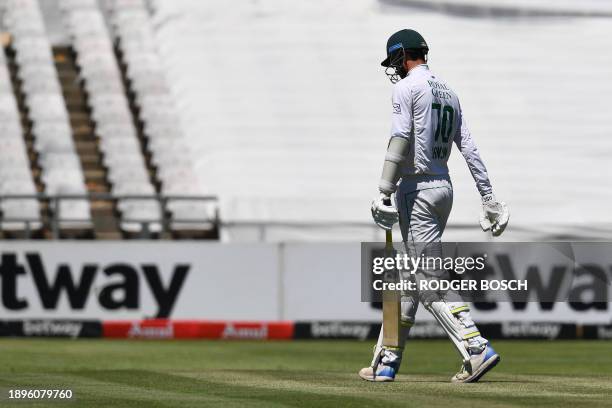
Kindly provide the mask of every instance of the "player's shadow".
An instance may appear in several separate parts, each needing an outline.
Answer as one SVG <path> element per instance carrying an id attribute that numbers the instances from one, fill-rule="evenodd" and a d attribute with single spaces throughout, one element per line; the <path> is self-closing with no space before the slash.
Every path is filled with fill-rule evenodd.
<path id="1" fill-rule="evenodd" d="M 400 382 L 421 383 L 451 383 L 447 377 L 442 378 L 437 375 L 433 375 L 430 373 L 412 373 L 408 374 L 399 374 L 396 378 L 396 382 Z M 485 378 L 478 381 L 478 383 L 511 383 L 522 384 L 538 382 L 539 381 L 525 380 L 523 381 L 515 379 L 491 379 Z"/>

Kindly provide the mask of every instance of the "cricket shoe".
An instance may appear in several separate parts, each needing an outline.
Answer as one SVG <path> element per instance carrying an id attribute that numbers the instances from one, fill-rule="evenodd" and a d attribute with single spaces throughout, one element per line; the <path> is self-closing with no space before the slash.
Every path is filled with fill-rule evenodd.
<path id="1" fill-rule="evenodd" d="M 375 374 L 373 367 L 367 367 L 363 368 L 359 371 L 359 375 L 362 379 L 373 382 L 389 382 L 394 381 L 396 373 L 396 369 L 389 365 L 383 365 L 381 362 L 378 366 Z"/>
<path id="2" fill-rule="evenodd" d="M 375 382 L 389 382 L 394 381 L 396 373 L 398 372 L 401 361 L 401 351 L 389 350 L 382 349 L 371 366 L 363 368 L 358 372 L 360 377 L 365 380 Z"/>
<path id="3" fill-rule="evenodd" d="M 450 380 L 455 383 L 471 383 L 479 381 L 484 375 L 498 364 L 500 360 L 500 357 L 488 343 L 482 352 L 470 356 L 470 360 L 465 362 L 460 371 Z"/>

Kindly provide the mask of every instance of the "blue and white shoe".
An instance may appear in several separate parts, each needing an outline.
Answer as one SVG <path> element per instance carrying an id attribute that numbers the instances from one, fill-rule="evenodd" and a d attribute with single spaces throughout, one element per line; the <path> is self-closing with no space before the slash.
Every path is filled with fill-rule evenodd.
<path id="1" fill-rule="evenodd" d="M 484 375 L 498 364 L 500 360 L 500 357 L 488 343 L 480 354 L 471 355 L 470 360 L 463 364 L 461 370 L 450 380 L 455 383 L 471 383 L 479 381 Z"/>
<path id="2" fill-rule="evenodd" d="M 385 365 L 381 363 L 378 366 L 375 374 L 373 367 L 368 367 L 362 368 L 359 372 L 359 376 L 363 379 L 368 381 L 377 382 L 389 382 L 394 381 L 395 377 L 397 371 L 396 368 L 390 365 Z"/>
<path id="3" fill-rule="evenodd" d="M 376 354 L 377 346 L 374 346 L 375 357 L 372 362 L 371 366 L 363 368 L 359 371 L 359 376 L 365 380 L 375 382 L 389 382 L 394 381 L 395 377 L 399 370 L 402 359 L 403 349 L 401 348 L 394 348 L 384 347 L 378 350 L 378 354 Z"/>

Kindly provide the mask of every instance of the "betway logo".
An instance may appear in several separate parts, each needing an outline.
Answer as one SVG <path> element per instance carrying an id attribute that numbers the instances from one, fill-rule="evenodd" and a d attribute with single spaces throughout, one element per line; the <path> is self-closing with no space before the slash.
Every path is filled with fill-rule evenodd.
<path id="1" fill-rule="evenodd" d="M 42 321 L 23 321 L 23 332 L 25 336 L 46 336 L 44 337 L 63 336 L 77 338 L 82 328 L 82 323 L 76 322 L 64 322 Z"/>
<path id="2" fill-rule="evenodd" d="M 355 338 L 361 340 L 366 340 L 370 330 L 370 325 L 368 324 L 334 322 L 325 323 L 324 322 L 313 322 L 311 326 L 311 333 L 314 338 L 339 338 L 337 337 Z"/>
<path id="3" fill-rule="evenodd" d="M 473 275 L 473 278 L 492 278 L 508 280 L 524 279 L 528 281 L 528 289 L 524 291 L 507 291 L 503 294 L 507 299 L 496 298 L 489 301 L 489 293 L 483 291 L 473 306 L 480 311 L 493 310 L 497 308 L 497 301 L 509 301 L 514 310 L 525 310 L 529 302 L 538 302 L 541 310 L 553 310 L 557 302 L 566 302 L 570 308 L 576 311 L 601 310 L 608 310 L 609 296 L 608 288 L 611 280 L 612 265 L 597 264 L 593 262 L 584 264 L 578 267 L 571 267 L 566 264 L 553 265 L 548 268 L 536 265 L 527 265 L 524 272 L 514 267 L 512 257 L 506 254 L 500 254 L 489 258 L 484 269 Z"/>
<path id="4" fill-rule="evenodd" d="M 263 324 L 259 327 L 243 327 L 237 326 L 232 323 L 228 323 L 225 327 L 223 332 L 220 338 L 227 339 L 266 339 L 268 335 L 268 328 L 266 324 Z"/>
<path id="5" fill-rule="evenodd" d="M 558 337 L 561 330 L 561 325 L 554 323 L 539 323 L 507 322 L 503 322 L 501 328 L 503 337 L 536 337 L 548 339 L 555 339 Z"/>
<path id="6" fill-rule="evenodd" d="M 25 253 L 26 261 L 23 265 L 17 262 L 17 255 L 13 253 L 2 253 L 0 264 L 0 272 L 2 291 L 2 305 L 9 310 L 21 310 L 29 308 L 29 300 L 21 296 L 19 290 L 19 282 L 29 274 L 37 291 L 42 307 L 49 310 L 56 309 L 60 296 L 64 293 L 72 310 L 83 310 L 90 296 L 96 297 L 101 308 L 109 310 L 127 309 L 136 311 L 140 306 L 140 285 L 146 285 L 157 305 L 156 319 L 169 317 L 191 266 L 180 263 L 174 266 L 168 285 L 164 287 L 158 267 L 153 264 L 132 265 L 124 263 L 116 263 L 105 265 L 94 263 L 87 263 L 82 265 L 78 281 L 73 278 L 73 272 L 68 264 L 59 264 L 55 273 L 46 270 L 39 253 Z M 95 279 L 99 275 L 111 280 L 100 288 L 96 286 L 94 294 L 92 286 Z M 56 277 L 52 281 L 51 276 Z"/>

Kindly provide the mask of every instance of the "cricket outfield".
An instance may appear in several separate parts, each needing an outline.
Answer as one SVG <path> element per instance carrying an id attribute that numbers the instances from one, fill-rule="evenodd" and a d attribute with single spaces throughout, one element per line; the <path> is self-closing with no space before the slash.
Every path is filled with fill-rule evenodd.
<path id="1" fill-rule="evenodd" d="M 478 384 L 452 384 L 448 381 L 460 366 L 459 358 L 449 341 L 411 341 L 400 373 L 395 383 L 369 383 L 358 378 L 357 372 L 371 357 L 371 343 L 351 341 L 301 341 L 279 342 L 72 340 L 28 339 L 1 339 L 0 344 L 0 407 L 200 407 L 213 406 L 236 407 L 360 407 L 369 406 L 392 407 L 544 407 L 612 407 L 612 341 L 495 341 L 494 345 L 502 358 L 501 363 Z M 71 389 L 75 401 L 39 400 L 10 400 L 9 389 Z"/>

